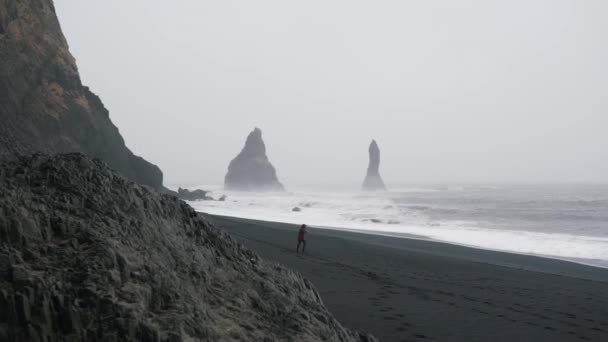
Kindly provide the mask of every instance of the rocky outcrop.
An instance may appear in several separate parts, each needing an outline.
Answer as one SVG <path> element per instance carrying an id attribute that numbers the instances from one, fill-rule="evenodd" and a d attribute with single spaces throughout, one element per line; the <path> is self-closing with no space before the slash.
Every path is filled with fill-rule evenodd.
<path id="1" fill-rule="evenodd" d="M 375 140 L 372 140 L 369 147 L 369 163 L 366 176 L 362 185 L 362 189 L 368 191 L 373 191 L 386 190 L 386 187 L 379 173 L 380 157 L 380 151 L 378 146 Z"/>
<path id="2" fill-rule="evenodd" d="M 198 189 L 191 191 L 187 189 L 184 189 L 180 187 L 177 192 L 177 195 L 180 199 L 189 201 L 208 200 L 212 200 L 214 199 L 206 194 L 209 192 L 202 190 Z"/>
<path id="3" fill-rule="evenodd" d="M 278 180 L 275 169 L 270 162 L 266 154 L 266 150 L 264 142 L 262 138 L 262 132 L 259 128 L 255 128 L 248 136 L 245 145 L 240 153 L 229 163 L 228 172 L 225 177 L 225 188 L 229 190 L 260 191 L 280 191 L 285 190 L 283 186 Z"/>
<path id="4" fill-rule="evenodd" d="M 80 152 L 103 160 L 129 179 L 162 191 L 162 172 L 158 167 L 135 155 L 127 148 L 119 131 L 110 119 L 108 111 L 97 96 L 81 83 L 75 60 L 70 53 L 56 16 L 52 0 L 0 0 L 0 159 L 6 159 L 18 154 L 25 154 L 35 150 L 51 153 Z"/>
<path id="5" fill-rule="evenodd" d="M 364 341 L 372 341 L 373 337 L 360 335 L 342 327 L 328 312 L 314 287 L 299 275 L 279 265 L 266 262 L 217 229 L 185 203 L 173 196 L 162 194 L 127 180 L 98 160 L 92 160 L 80 154 L 22 157 L 0 163 L 0 341 Z"/>

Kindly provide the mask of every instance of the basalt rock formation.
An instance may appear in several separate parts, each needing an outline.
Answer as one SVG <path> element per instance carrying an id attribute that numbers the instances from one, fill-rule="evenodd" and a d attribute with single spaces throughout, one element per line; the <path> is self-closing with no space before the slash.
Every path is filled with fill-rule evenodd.
<path id="1" fill-rule="evenodd" d="M 202 190 L 198 189 L 194 190 L 184 189 L 180 187 L 177 192 L 177 197 L 178 197 L 183 200 L 191 201 L 206 200 L 212 200 L 214 199 L 206 194 L 209 192 Z"/>
<path id="2" fill-rule="evenodd" d="M 224 184 L 226 189 L 230 190 L 261 191 L 280 191 L 285 190 L 283 186 L 278 180 L 275 169 L 269 161 L 267 156 L 264 142 L 262 138 L 262 132 L 259 128 L 255 128 L 248 136 L 245 145 L 240 153 L 230 162 Z"/>
<path id="3" fill-rule="evenodd" d="M 378 146 L 375 140 L 372 141 L 369 147 L 369 163 L 366 176 L 362 185 L 362 189 L 368 191 L 373 191 L 386 190 L 386 187 L 379 173 L 380 157 L 380 151 Z"/>
<path id="4" fill-rule="evenodd" d="M 110 119 L 108 111 L 97 96 L 81 83 L 75 60 L 68 50 L 68 45 L 63 35 L 51 0 L 0 0 L 0 159 L 7 159 L 19 154 L 26 154 L 36 151 L 51 153 L 79 152 L 101 159 L 128 178 L 139 183 L 148 185 L 158 190 L 164 190 L 162 183 L 163 175 L 158 167 L 135 155 L 127 148 L 119 131 Z"/>
<path id="5" fill-rule="evenodd" d="M 361 335 L 344 328 L 327 311 L 314 287 L 299 275 L 279 265 L 266 262 L 212 225 L 183 201 L 129 181 L 98 160 L 92 160 L 80 153 L 54 156 L 37 155 L 0 162 L 0 341 L 316 341 L 374 341 L 373 337 Z"/>

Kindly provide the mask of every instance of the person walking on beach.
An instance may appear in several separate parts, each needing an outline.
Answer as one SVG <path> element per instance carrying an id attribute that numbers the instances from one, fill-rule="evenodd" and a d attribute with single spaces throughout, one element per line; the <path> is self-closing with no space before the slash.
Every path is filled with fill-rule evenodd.
<path id="1" fill-rule="evenodd" d="M 300 228 L 298 234 L 298 243 L 297 245 L 296 252 L 299 253 L 300 245 L 302 245 L 302 253 L 305 253 L 306 242 L 305 238 L 306 230 L 307 227 L 304 223 Z"/>

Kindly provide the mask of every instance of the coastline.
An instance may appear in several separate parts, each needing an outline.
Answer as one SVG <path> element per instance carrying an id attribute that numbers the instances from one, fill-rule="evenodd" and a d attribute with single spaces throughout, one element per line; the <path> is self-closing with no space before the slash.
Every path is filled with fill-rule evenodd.
<path id="1" fill-rule="evenodd" d="M 381 236 L 389 238 L 425 241 L 444 245 L 461 247 L 469 249 L 485 251 L 503 254 L 509 256 L 521 256 L 559 261 L 584 266 L 608 270 L 608 262 L 601 260 L 579 258 L 575 258 L 519 252 L 488 248 L 474 245 L 435 239 L 424 236 L 406 233 L 399 233 L 359 229 L 341 228 L 321 226 L 314 226 L 313 228 L 322 230 L 346 232 L 364 235 Z M 503 263 L 494 261 L 489 263 L 502 266 L 521 268 L 534 271 L 552 273 L 551 268 L 547 269 L 539 268 L 531 268 L 531 265 L 522 264 L 518 265 L 507 262 Z M 587 277 L 581 274 L 570 274 L 570 276 L 585 278 Z M 283 223 L 273 221 L 253 220 L 253 221 Z M 607 281 L 605 277 L 596 280 Z M 588 278 L 592 280 L 597 278 Z"/>
<path id="2" fill-rule="evenodd" d="M 608 339 L 608 269 L 555 259 L 481 249 L 422 239 L 377 235 L 351 231 L 310 228 L 306 256 L 296 255 L 294 242 L 297 225 L 221 216 L 208 215 L 212 222 L 267 259 L 283 264 L 301 273 L 315 284 L 325 303 L 338 319 L 350 327 L 369 331 L 384 341 L 422 341 L 439 340 L 462 341 L 483 341 L 544 340 L 559 341 Z"/>
<path id="3" fill-rule="evenodd" d="M 391 248 L 402 249 L 421 252 L 430 252 L 447 257 L 454 257 L 472 261 L 530 271 L 546 273 L 597 281 L 608 282 L 608 267 L 602 267 L 597 264 L 589 263 L 584 259 L 577 260 L 572 258 L 521 253 L 503 250 L 497 250 L 447 241 L 436 240 L 428 237 L 405 233 L 398 233 L 358 229 L 323 226 L 309 226 L 309 228 L 323 236 L 330 236 L 344 238 Z M 204 213 L 206 216 L 261 226 L 283 229 L 290 227 L 297 230 L 298 225 L 291 223 L 211 214 Z"/>
<path id="4" fill-rule="evenodd" d="M 523 194 L 509 187 L 488 195 L 484 191 L 426 192 L 400 193 L 387 192 L 378 196 L 351 192 L 339 192 L 297 191 L 284 194 L 266 193 L 255 194 L 243 192 L 228 192 L 228 202 L 188 202 L 197 210 L 220 216 L 231 216 L 264 221 L 298 224 L 305 223 L 313 227 L 428 240 L 474 248 L 562 260 L 608 269 L 608 237 L 605 230 L 605 213 L 604 202 L 591 200 L 594 195 L 583 189 L 565 195 L 560 188 L 546 190 L 548 196 L 565 196 L 565 200 L 555 203 L 544 199 L 542 187 L 523 187 Z M 593 203 L 575 202 L 578 197 L 586 198 Z M 485 197 L 491 198 L 490 203 L 480 203 Z M 473 199 L 462 202 L 461 196 Z"/>

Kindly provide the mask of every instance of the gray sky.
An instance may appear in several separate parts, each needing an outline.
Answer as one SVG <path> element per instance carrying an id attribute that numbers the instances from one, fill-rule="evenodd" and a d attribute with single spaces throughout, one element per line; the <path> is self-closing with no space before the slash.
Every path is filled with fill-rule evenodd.
<path id="1" fill-rule="evenodd" d="M 415 1 L 340 1 L 318 0 L 296 1 L 108 0 L 102 1 L 54 0 L 62 26 L 79 66 L 83 82 L 101 97 L 131 150 L 163 168 L 167 184 L 201 184 L 222 183 L 229 161 L 239 152 L 247 135 L 256 125 L 263 129 L 269 156 L 282 182 L 288 185 L 362 181 L 367 168 L 367 145 L 375 137 L 382 151 L 381 173 L 390 187 L 390 182 L 608 181 L 608 0 Z"/>

